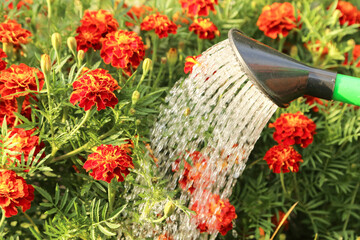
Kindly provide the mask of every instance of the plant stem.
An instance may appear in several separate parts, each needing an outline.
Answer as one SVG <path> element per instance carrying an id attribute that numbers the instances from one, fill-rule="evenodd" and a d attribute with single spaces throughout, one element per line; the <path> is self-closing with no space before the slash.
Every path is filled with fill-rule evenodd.
<path id="1" fill-rule="evenodd" d="M 150 70 L 149 85 L 150 87 L 151 85 L 151 81 L 153 73 L 154 66 L 156 61 L 157 56 L 158 40 L 157 35 L 154 33 L 152 33 L 151 36 L 151 40 L 153 45 L 152 62 L 152 66 Z"/>
<path id="2" fill-rule="evenodd" d="M 153 85 L 152 90 L 154 90 L 158 85 L 159 84 L 162 73 L 163 72 L 164 64 L 162 64 L 160 65 L 160 69 L 159 71 L 156 79 Z"/>
<path id="3" fill-rule="evenodd" d="M 203 46 L 203 40 L 199 38 L 197 38 L 197 42 L 198 48 L 197 55 L 201 54 Z"/>
<path id="4" fill-rule="evenodd" d="M 40 232 L 38 228 L 35 223 L 34 223 L 32 219 L 29 215 L 22 211 L 22 212 L 27 219 L 31 224 L 36 232 L 40 234 Z"/>
<path id="5" fill-rule="evenodd" d="M 52 112 L 52 106 L 50 94 L 51 89 L 50 84 L 49 78 L 49 74 L 45 73 L 44 76 L 47 89 L 48 107 L 49 111 L 48 114 L 48 118 L 50 126 L 51 138 L 52 139 L 51 144 L 52 152 L 56 153 L 57 150 L 54 149 L 56 149 L 55 140 L 55 133 L 53 125 Z"/>
<path id="6" fill-rule="evenodd" d="M 148 72 L 146 71 L 144 72 L 143 72 L 140 80 L 136 88 L 137 91 L 138 89 L 142 83 L 146 76 Z M 151 71 L 150 74 L 151 76 Z"/>
<path id="7" fill-rule="evenodd" d="M 355 188 L 351 201 L 350 205 L 353 205 L 355 201 L 357 194 L 360 184 L 360 183 L 358 183 Z M 345 232 L 349 221 L 350 215 L 350 213 L 348 213 L 343 227 L 343 231 Z"/>
<path id="8" fill-rule="evenodd" d="M 91 114 L 93 108 L 87 111 L 86 112 L 85 116 L 84 117 L 80 123 L 80 124 L 77 125 L 76 128 L 75 128 L 71 131 L 69 135 L 71 136 L 79 130 L 79 128 L 83 126 L 86 121 L 87 121 Z"/>
<path id="9" fill-rule="evenodd" d="M 282 171 L 280 174 L 280 179 L 283 190 L 286 195 L 288 195 L 285 185 L 284 180 L 284 174 Z"/>
<path id="10" fill-rule="evenodd" d="M 111 180 L 109 184 L 108 182 L 108 195 L 109 209 L 109 213 L 110 215 L 113 211 L 113 209 L 114 197 L 113 199 L 114 196 L 112 192 Z"/>
<path id="11" fill-rule="evenodd" d="M 5 223 L 5 217 L 6 219 L 5 214 L 5 210 L 2 208 L 1 207 L 2 212 L 2 216 L 0 222 L 0 233 L 2 232 L 4 221 Z"/>

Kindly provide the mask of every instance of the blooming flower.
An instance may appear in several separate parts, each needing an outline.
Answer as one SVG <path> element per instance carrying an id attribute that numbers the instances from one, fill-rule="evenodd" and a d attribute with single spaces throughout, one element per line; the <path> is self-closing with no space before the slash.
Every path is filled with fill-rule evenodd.
<path id="1" fill-rule="evenodd" d="M 294 14 L 294 8 L 290 2 L 278 3 L 276 2 L 271 5 L 268 5 L 263 8 L 261 13 L 258 19 L 257 24 L 260 30 L 264 32 L 266 36 L 275 39 L 281 34 L 285 37 L 288 35 L 289 31 L 296 27 L 296 22 L 300 20 L 299 16 L 297 21 Z"/>
<path id="2" fill-rule="evenodd" d="M 322 100 L 319 98 L 306 95 L 303 97 L 306 99 L 305 103 L 311 106 L 312 105 L 316 102 L 317 103 L 321 105 L 325 105 L 324 104 L 323 100 Z M 312 111 L 317 112 L 319 111 L 319 108 L 316 106 L 315 105 L 312 109 Z"/>
<path id="3" fill-rule="evenodd" d="M 76 31 L 78 34 L 75 38 L 77 42 L 77 50 L 84 50 L 85 52 L 90 48 L 97 50 L 101 49 L 102 44 L 101 43 L 102 39 L 109 33 L 116 31 L 119 26 L 118 22 L 114 19 L 112 14 L 107 11 L 103 10 L 95 11 L 91 11 L 87 10 L 84 15 L 81 21 L 81 26 L 78 27 Z"/>
<path id="4" fill-rule="evenodd" d="M 201 65 L 200 64 L 197 60 L 201 55 L 197 55 L 199 56 L 189 56 L 185 58 L 185 64 L 184 71 L 186 74 L 190 72 L 191 74 L 193 66 L 197 65 Z"/>
<path id="5" fill-rule="evenodd" d="M 349 60 L 348 53 L 345 53 L 345 59 L 343 65 L 352 65 L 357 62 L 356 67 L 360 67 L 360 60 L 359 62 L 360 54 L 360 45 L 355 45 L 355 46 L 352 53 L 352 61 L 349 62 Z"/>
<path id="6" fill-rule="evenodd" d="M 157 13 L 148 16 L 144 18 L 140 26 L 142 31 L 143 30 L 148 31 L 154 30 L 155 32 L 159 37 L 159 38 L 163 38 L 168 37 L 168 34 L 176 34 L 177 30 L 177 25 L 173 22 L 165 15 L 159 14 L 161 13 Z"/>
<path id="7" fill-rule="evenodd" d="M 193 23 L 189 26 L 189 31 L 194 31 L 194 33 L 198 35 L 200 39 L 208 39 L 210 40 L 215 38 L 215 36 L 220 36 L 220 33 L 214 23 L 211 22 L 210 19 L 206 19 L 198 18 L 199 19 L 195 19 Z"/>
<path id="8" fill-rule="evenodd" d="M 2 23 L 0 23 L 0 42 L 5 43 L 9 43 L 13 44 L 16 48 L 20 46 L 20 44 L 26 44 L 30 41 L 29 37 L 32 36 L 31 32 L 27 30 L 22 28 L 21 24 L 18 23 L 14 20 L 7 20 L 6 22 Z"/>
<path id="9" fill-rule="evenodd" d="M 202 232 L 207 232 L 211 233 L 215 231 L 219 231 L 222 235 L 226 235 L 227 232 L 233 228 L 232 220 L 237 218 L 235 211 L 235 206 L 231 205 L 228 199 L 220 199 L 220 196 L 216 194 L 210 194 L 208 198 L 195 201 L 191 208 L 196 214 L 193 218 L 198 229 Z M 205 204 L 201 202 L 206 201 Z"/>
<path id="10" fill-rule="evenodd" d="M 136 6 L 132 6 L 128 12 L 126 13 L 132 20 L 136 20 L 142 18 L 145 14 L 152 11 L 153 9 L 149 6 L 143 5 L 138 7 Z M 125 22 L 125 25 L 130 27 L 134 26 L 134 22 Z M 136 19 L 135 18 L 136 16 Z"/>
<path id="11" fill-rule="evenodd" d="M 129 168 L 134 168 L 134 165 L 132 161 L 132 157 L 129 155 L 127 150 L 128 146 L 124 147 L 124 146 L 102 145 L 96 148 L 95 152 L 89 155 L 83 167 L 88 171 L 92 170 L 93 171 L 89 174 L 97 180 L 102 180 L 110 183 L 112 179 L 116 177 L 117 181 L 120 182 L 124 181 L 124 178 L 130 173 Z"/>
<path id="12" fill-rule="evenodd" d="M 89 110 L 95 105 L 97 106 L 97 110 L 99 111 L 108 107 L 114 107 L 118 102 L 118 100 L 113 92 L 116 90 L 121 89 L 116 80 L 106 70 L 100 68 L 87 72 L 79 77 L 73 84 L 73 88 L 74 90 L 70 97 L 70 102 L 74 105 L 79 102 L 79 107 L 84 108 L 85 112 Z"/>
<path id="13" fill-rule="evenodd" d="M 23 63 L 19 65 L 12 65 L 7 69 L 2 71 L 0 75 L 0 94 L 3 99 L 12 99 L 16 97 L 32 95 L 29 91 L 34 91 L 41 90 L 43 86 L 44 82 L 44 76 L 42 72 L 35 68 L 30 67 Z M 39 84 L 39 90 L 37 84 L 37 80 Z M 36 81 L 35 73 L 37 77 Z"/>
<path id="14" fill-rule="evenodd" d="M 313 142 L 313 136 L 315 133 L 316 126 L 314 122 L 310 119 L 300 112 L 295 113 L 283 113 L 274 123 L 270 123 L 269 126 L 271 128 L 275 128 L 275 131 L 273 135 L 274 140 L 280 144 L 289 145 L 300 144 L 301 147 L 305 148 Z"/>
<path id="15" fill-rule="evenodd" d="M 284 212 L 280 211 L 278 211 L 278 215 L 279 217 L 278 219 L 276 215 L 272 216 L 271 220 L 272 224 L 273 224 L 277 227 L 285 216 L 286 214 Z M 289 226 L 289 221 L 286 219 L 283 224 L 282 227 L 283 225 L 284 230 L 287 230 Z"/>
<path id="16" fill-rule="evenodd" d="M 16 8 L 18 10 L 20 10 L 21 7 L 24 6 L 28 9 L 30 9 L 30 6 L 29 5 L 33 4 L 33 0 L 21 0 L 17 3 Z M 13 9 L 14 7 L 14 2 L 16 1 L 12 0 L 11 0 L 10 4 L 8 6 L 9 9 Z M 7 2 L 10 0 L 5 0 L 5 2 Z"/>
<path id="17" fill-rule="evenodd" d="M 360 23 L 360 13 L 357 8 L 357 7 L 353 5 L 349 2 L 343 1 L 338 1 L 338 3 L 336 7 L 341 13 L 339 19 L 340 25 L 345 25 L 343 24 L 348 23 L 348 25 L 352 25 L 355 24 Z"/>
<path id="18" fill-rule="evenodd" d="M 208 16 L 209 14 L 209 10 L 215 13 L 216 13 L 214 6 L 218 4 L 218 0 L 179 0 L 179 1 L 181 5 L 182 9 L 184 9 L 190 17 L 199 16 Z"/>
<path id="19" fill-rule="evenodd" d="M 280 172 L 286 173 L 290 171 L 293 172 L 298 172 L 299 170 L 299 162 L 303 162 L 302 157 L 292 146 L 282 145 L 276 145 L 269 149 L 266 153 L 264 157 L 268 165 L 270 170 L 271 170 L 275 173 L 282 173 Z"/>
<path id="20" fill-rule="evenodd" d="M 5 52 L 0 48 L 0 71 L 4 70 L 6 68 L 7 62 L 3 60 L 2 59 L 2 58 L 6 58 L 7 56 Z"/>
<path id="21" fill-rule="evenodd" d="M 31 202 L 34 198 L 34 187 L 26 182 L 23 178 L 17 175 L 14 171 L 6 170 L 0 170 L 0 206 L 5 212 L 5 217 L 10 217 L 18 213 L 17 207 L 20 207 L 23 212 L 31 208 Z"/>
<path id="22" fill-rule="evenodd" d="M 6 121 L 8 126 L 11 127 L 13 126 L 15 121 L 16 117 L 13 112 L 17 112 L 17 101 L 15 98 L 11 99 L 6 99 L 0 98 L 0 123 L 1 125 L 3 121 L 6 116 Z M 30 119 L 31 115 L 31 110 L 30 103 L 27 97 L 23 102 L 21 113 L 21 115 L 25 116 L 26 118 Z"/>
<path id="23" fill-rule="evenodd" d="M 114 67 L 118 68 L 122 68 L 126 74 L 131 75 L 132 69 L 136 69 L 144 58 L 145 54 L 145 47 L 141 37 L 139 37 L 136 33 L 131 31 L 120 30 L 115 32 L 109 33 L 104 41 L 100 54 L 101 57 L 106 64 L 110 64 Z"/>

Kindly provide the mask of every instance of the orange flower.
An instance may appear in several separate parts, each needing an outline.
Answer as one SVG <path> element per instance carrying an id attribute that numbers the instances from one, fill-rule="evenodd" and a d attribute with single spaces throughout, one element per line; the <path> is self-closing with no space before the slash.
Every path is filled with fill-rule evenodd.
<path id="1" fill-rule="evenodd" d="M 43 86 L 44 82 L 44 76 L 42 72 L 35 68 L 30 67 L 23 63 L 19 65 L 12 65 L 7 69 L 2 71 L 0 75 L 0 94 L 3 99 L 12 99 L 16 97 L 23 96 L 28 96 L 28 95 L 32 96 L 32 93 L 26 92 L 24 91 L 37 91 L 37 83 L 35 82 L 38 80 L 39 84 L 39 90 L 41 90 Z M 36 80 L 35 73 L 37 77 L 37 80 Z"/>
<path id="2" fill-rule="evenodd" d="M 210 40 L 215 38 L 215 36 L 220 36 L 220 33 L 214 23 L 211 22 L 210 19 L 206 19 L 198 18 L 199 19 L 195 19 L 193 23 L 189 26 L 189 31 L 194 31 L 194 33 L 198 35 L 200 39 L 208 39 Z"/>
<path id="3" fill-rule="evenodd" d="M 341 13 L 339 19 L 340 25 L 345 25 L 343 24 L 348 23 L 348 25 L 352 25 L 355 24 L 360 23 L 360 13 L 357 8 L 357 7 L 353 5 L 349 2 L 343 1 L 338 1 L 338 3 L 336 9 L 340 10 Z"/>
<path id="4" fill-rule="evenodd" d="M 171 34 L 176 34 L 177 30 L 177 25 L 170 20 L 166 15 L 163 15 L 159 13 L 156 14 L 153 14 L 146 17 L 145 17 L 140 26 L 142 31 L 143 30 L 148 31 L 154 30 L 155 32 L 159 37 L 159 38 L 163 38 L 168 37 L 168 34 L 173 33 Z"/>
<path id="5" fill-rule="evenodd" d="M 120 30 L 115 32 L 109 33 L 104 41 L 100 54 L 103 61 L 107 64 L 111 63 L 112 66 L 118 68 L 122 68 L 125 73 L 130 76 L 132 72 L 132 69 L 136 69 L 144 58 L 145 54 L 145 47 L 141 37 L 138 36 L 135 32 L 123 30 Z"/>
<path id="6" fill-rule="evenodd" d="M 197 201 L 191 206 L 191 210 L 195 211 L 196 215 L 193 218 L 198 229 L 202 232 L 206 232 L 213 233 L 214 231 L 218 231 L 224 236 L 227 232 L 233 228 L 232 221 L 237 218 L 235 210 L 235 206 L 231 205 L 228 199 L 220 199 L 220 196 L 216 194 L 210 194 L 208 198 Z M 201 202 L 206 201 L 205 204 Z"/>
<path id="7" fill-rule="evenodd" d="M 17 10 L 21 10 L 19 9 L 23 6 L 25 6 L 29 11 L 30 7 L 29 5 L 33 4 L 33 1 L 31 0 L 21 0 L 17 3 L 16 8 Z M 16 1 L 12 0 L 10 4 L 8 6 L 9 9 L 13 9 L 14 7 L 14 2 Z M 4 0 L 7 2 L 10 0 Z"/>
<path id="8" fill-rule="evenodd" d="M 283 113 L 274 123 L 270 123 L 269 126 L 271 128 L 275 127 L 275 131 L 273 135 L 274 140 L 280 144 L 289 145 L 300 144 L 301 147 L 305 148 L 313 142 L 313 135 L 315 134 L 316 124 L 310 119 L 300 112 L 294 114 L 290 113 Z"/>
<path id="9" fill-rule="evenodd" d="M 6 120 L 8 127 L 12 127 L 15 121 L 16 117 L 13 112 L 17 112 L 17 100 L 14 98 L 9 100 L 0 98 L 0 123 L 1 125 L 6 115 Z M 31 110 L 30 103 L 27 97 L 23 102 L 21 113 L 21 115 L 25 116 L 26 118 L 30 119 L 31 115 Z"/>
<path id="10" fill-rule="evenodd" d="M 200 64 L 197 60 L 201 55 L 197 55 L 199 56 L 189 56 L 185 58 L 185 64 L 184 71 L 186 74 L 190 72 L 191 74 L 192 72 L 193 66 L 197 65 L 201 65 Z"/>
<path id="11" fill-rule="evenodd" d="M 26 182 L 23 178 L 17 175 L 14 171 L 6 170 L 0 170 L 0 206 L 5 212 L 5 217 L 10 217 L 18 213 L 17 207 L 20 207 L 23 212 L 31 208 L 31 202 L 34 198 L 34 187 Z"/>
<path id="12" fill-rule="evenodd" d="M 322 100 L 319 98 L 306 95 L 303 97 L 307 100 L 304 102 L 311 106 L 312 105 L 316 102 L 317 103 L 321 105 L 325 105 L 324 104 L 323 100 Z M 312 111 L 317 112 L 319 111 L 319 108 L 316 106 L 315 105 L 312 109 Z"/>
<path id="13" fill-rule="evenodd" d="M 279 219 L 275 214 L 271 219 L 272 224 L 273 224 L 277 227 L 285 216 L 287 214 L 283 213 L 285 212 L 279 211 L 278 212 Z M 287 230 L 289 226 L 289 221 L 286 219 L 283 224 L 282 227 L 283 225 L 284 230 Z"/>
<path id="14" fill-rule="evenodd" d="M 136 6 L 132 6 L 130 10 L 126 13 L 132 20 L 134 20 L 133 22 L 125 22 L 125 25 L 130 27 L 134 26 L 136 20 L 140 19 L 141 18 L 147 13 L 152 11 L 153 9 L 151 7 L 144 5 L 138 7 Z M 136 16 L 136 19 L 135 18 Z"/>
<path id="15" fill-rule="evenodd" d="M 101 42 L 105 36 L 109 33 L 116 31 L 119 26 L 118 22 L 114 19 L 112 14 L 107 11 L 103 10 L 95 11 L 91 11 L 87 10 L 84 15 L 81 21 L 81 26 L 78 27 L 76 31 L 78 34 L 75 38 L 77 42 L 77 50 L 83 50 L 86 52 L 89 48 L 93 48 L 95 50 L 100 50 L 102 45 Z"/>
<path id="16" fill-rule="evenodd" d="M 352 65 L 357 62 L 356 67 L 360 67 L 360 45 L 355 45 L 355 46 L 352 53 L 352 59 L 349 63 L 348 54 L 349 53 L 345 53 L 345 59 L 343 65 Z"/>
<path id="17" fill-rule="evenodd" d="M 4 70 L 5 69 L 6 69 L 7 62 L 3 60 L 2 59 L 2 58 L 6 58 L 7 56 L 5 52 L 0 48 L 0 71 Z"/>
<path id="18" fill-rule="evenodd" d="M 296 27 L 296 22 L 300 20 L 300 17 L 296 20 L 294 13 L 294 8 L 290 2 L 278 3 L 276 2 L 271 5 L 268 5 L 263 8 L 261 14 L 258 19 L 257 24 L 260 30 L 264 32 L 266 36 L 271 38 L 276 39 L 278 35 L 282 34 L 284 38 L 288 35 L 289 31 Z"/>
<path id="19" fill-rule="evenodd" d="M 14 20 L 7 20 L 9 21 L 0 24 L 0 42 L 5 43 L 12 43 L 16 49 L 17 48 L 20 47 L 20 44 L 26 44 L 30 41 L 29 37 L 32 36 L 31 32 L 27 30 L 22 28 L 21 24 L 18 23 Z"/>
<path id="20" fill-rule="evenodd" d="M 174 13 L 172 17 L 173 22 L 178 23 L 188 24 L 190 23 L 188 19 L 184 16 L 183 15 L 180 11 L 178 11 Z"/>
<path id="21" fill-rule="evenodd" d="M 107 70 L 99 68 L 88 72 L 80 76 L 73 84 L 73 88 L 74 90 L 70 97 L 70 102 L 74 105 L 79 102 L 79 107 L 84 108 L 85 112 L 89 110 L 95 105 L 97 106 L 97 110 L 99 111 L 108 107 L 114 107 L 118 102 L 118 100 L 113 92 L 116 90 L 121 89 L 116 80 L 109 74 Z"/>
<path id="22" fill-rule="evenodd" d="M 160 236 L 156 239 L 159 240 L 173 240 L 173 238 L 167 234 L 163 234 L 159 235 Z"/>
<path id="23" fill-rule="evenodd" d="M 183 10 L 187 12 L 187 13 L 190 17 L 199 16 L 208 16 L 209 14 L 209 10 L 215 13 L 216 13 L 214 6 L 218 4 L 218 0 L 179 0 L 180 3 Z"/>
<path id="24" fill-rule="evenodd" d="M 303 162 L 302 157 L 292 146 L 282 145 L 276 145 L 269 149 L 266 153 L 263 159 L 266 160 L 270 170 L 271 170 L 275 173 L 282 173 L 280 172 L 286 173 L 290 171 L 293 172 L 298 172 L 299 170 L 299 162 Z"/>
<path id="25" fill-rule="evenodd" d="M 123 146 L 103 145 L 97 147 L 94 153 L 90 154 L 88 158 L 83 167 L 87 171 L 92 170 L 93 171 L 89 174 L 97 180 L 102 180 L 110 183 L 112 179 L 116 177 L 117 181 L 120 182 L 124 181 L 124 178 L 130 173 L 129 168 L 134 168 L 134 165 L 132 161 L 132 157 L 129 156 L 127 151 L 125 150 Z"/>

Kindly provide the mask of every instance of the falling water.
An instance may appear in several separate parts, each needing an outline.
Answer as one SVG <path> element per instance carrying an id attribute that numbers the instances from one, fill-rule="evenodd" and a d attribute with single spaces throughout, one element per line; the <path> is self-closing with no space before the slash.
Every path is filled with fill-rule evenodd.
<path id="1" fill-rule="evenodd" d="M 173 172 L 174 162 L 181 157 L 186 158 L 194 151 L 198 151 L 208 159 L 201 167 L 202 171 L 199 182 L 204 184 L 199 184 L 191 196 L 188 191 L 183 191 L 180 198 L 182 202 L 190 205 L 197 201 L 204 204 L 210 192 L 219 195 L 223 199 L 229 198 L 236 180 L 244 170 L 246 161 L 264 127 L 277 107 L 248 79 L 232 49 L 229 40 L 221 42 L 204 52 L 198 60 L 199 64 L 194 66 L 192 72 L 187 79 L 181 80 L 175 85 L 166 99 L 166 103 L 161 109 L 158 121 L 155 125 L 152 134 L 152 145 L 155 155 L 159 160 L 161 172 L 170 179 L 169 190 L 176 188 L 181 177 L 182 171 Z M 171 216 L 171 222 L 162 230 L 173 236 L 175 240 L 192 239 L 199 239 L 200 233 L 192 219 L 179 210 Z M 218 232 L 212 232 L 210 239 L 215 239 Z"/>

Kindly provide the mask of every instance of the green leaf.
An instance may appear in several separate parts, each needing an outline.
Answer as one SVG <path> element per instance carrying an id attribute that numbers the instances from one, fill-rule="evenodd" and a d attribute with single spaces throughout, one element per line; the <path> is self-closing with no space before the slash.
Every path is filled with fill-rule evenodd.
<path id="1" fill-rule="evenodd" d="M 58 208 L 62 209 L 63 209 L 63 208 L 65 205 L 67 201 L 69 193 L 69 191 L 67 188 L 66 191 L 64 195 L 61 200 L 60 207 Z"/>
<path id="2" fill-rule="evenodd" d="M 58 210 L 55 208 L 53 208 L 45 212 L 45 214 L 50 215 L 56 213 Z"/>
<path id="3" fill-rule="evenodd" d="M 59 186 L 60 185 L 56 184 L 55 193 L 55 205 L 57 205 L 60 199 L 60 193 Z"/>
<path id="4" fill-rule="evenodd" d="M 116 229 L 120 228 L 121 224 L 119 223 L 114 223 L 108 222 L 106 221 L 105 223 L 108 227 L 112 229 Z"/>
<path id="5" fill-rule="evenodd" d="M 127 206 L 127 204 L 123 205 L 123 206 L 118 208 L 112 212 L 112 213 L 108 219 L 109 220 L 113 220 L 118 217 L 121 213 Z"/>
<path id="6" fill-rule="evenodd" d="M 37 240 L 41 240 L 44 239 L 42 235 L 36 231 L 35 230 L 31 225 L 29 228 L 32 234 Z"/>
<path id="7" fill-rule="evenodd" d="M 98 226 L 99 230 L 107 236 L 114 236 L 117 234 L 110 231 L 101 225 L 99 224 Z"/>
<path id="8" fill-rule="evenodd" d="M 51 195 L 45 190 L 40 187 L 39 187 L 35 185 L 33 185 L 36 190 L 47 200 L 52 203 L 53 203 L 53 201 Z"/>

